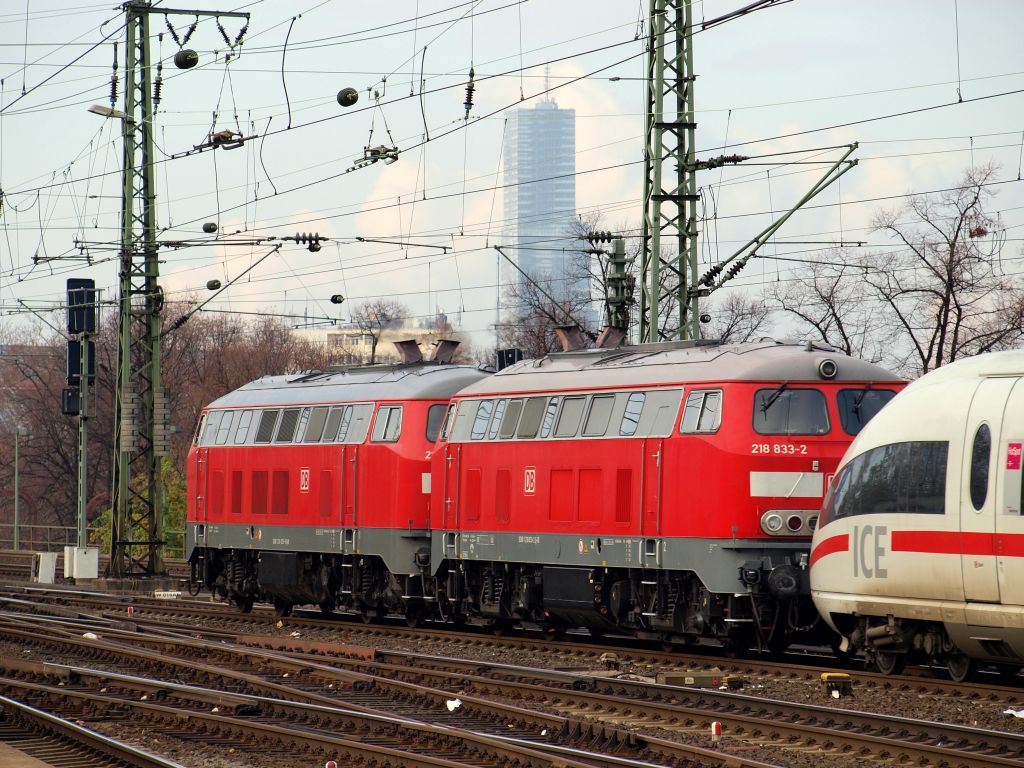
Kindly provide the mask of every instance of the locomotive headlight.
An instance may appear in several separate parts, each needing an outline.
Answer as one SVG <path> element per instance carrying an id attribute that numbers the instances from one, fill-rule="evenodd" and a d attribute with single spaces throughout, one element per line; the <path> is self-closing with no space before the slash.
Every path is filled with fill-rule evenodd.
<path id="1" fill-rule="evenodd" d="M 790 531 L 795 532 L 799 531 L 803 527 L 804 523 L 803 518 L 799 515 L 792 515 L 787 518 L 786 524 Z"/>
<path id="2" fill-rule="evenodd" d="M 838 372 L 838 365 L 833 359 L 823 359 L 818 366 L 818 371 L 820 376 L 825 379 L 834 379 Z"/>
<path id="3" fill-rule="evenodd" d="M 776 534 L 780 532 L 783 526 L 783 520 L 781 516 L 775 513 L 767 513 L 762 519 L 762 527 L 765 532 L 771 534 Z"/>
<path id="4" fill-rule="evenodd" d="M 818 521 L 818 515 L 813 515 L 808 517 L 806 522 L 808 530 L 812 532 L 816 529 Z"/>

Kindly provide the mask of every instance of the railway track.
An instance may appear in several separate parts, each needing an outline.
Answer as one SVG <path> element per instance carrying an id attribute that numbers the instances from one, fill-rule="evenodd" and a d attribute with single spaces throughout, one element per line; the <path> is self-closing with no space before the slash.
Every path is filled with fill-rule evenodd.
<path id="1" fill-rule="evenodd" d="M 30 582 L 33 574 L 34 551 L 21 549 L 17 550 L 0 550 L 0 580 L 10 582 Z M 168 558 L 164 560 L 168 578 L 187 581 L 189 577 L 189 565 L 186 560 L 179 558 Z M 55 571 L 55 577 L 58 583 L 65 581 L 63 576 L 64 570 L 64 561 L 63 552 L 59 551 L 57 555 Z M 106 555 L 99 557 L 98 572 L 101 576 L 105 573 L 109 559 Z"/>
<path id="2" fill-rule="evenodd" d="M 106 624 L 103 637 L 119 646 L 116 660 L 98 653 L 103 664 L 124 664 L 132 652 L 143 658 L 162 658 L 175 668 L 161 677 L 180 675 L 185 668 L 205 675 L 248 674 L 245 693 L 336 707 L 340 691 L 362 695 L 343 702 L 346 708 L 362 707 L 377 715 L 418 719 L 409 712 L 442 711 L 440 705 L 458 698 L 466 715 L 503 726 L 489 735 L 494 738 L 522 729 L 514 738 L 543 731 L 573 737 L 559 748 L 593 750 L 594 740 L 601 741 L 600 751 L 619 761 L 639 760 L 672 766 L 695 758 L 689 750 L 697 743 L 708 746 L 707 728 L 712 719 L 724 723 L 727 736 L 718 749 L 708 751 L 720 758 L 726 749 L 732 760 L 751 750 L 782 755 L 780 766 L 813 750 L 845 759 L 856 755 L 855 765 L 896 760 L 901 764 L 963 766 L 1009 766 L 1024 763 L 1022 735 L 792 702 L 769 701 L 763 695 L 659 685 L 647 680 L 624 680 L 611 677 L 349 645 L 288 635 L 304 633 L 292 627 L 314 627 L 339 623 L 298 616 L 277 627 L 275 616 L 246 616 L 246 621 L 271 622 L 278 635 L 229 633 L 222 629 L 205 630 L 180 620 L 191 603 L 168 605 L 153 601 L 134 601 L 130 623 L 124 605 L 112 606 L 108 599 L 105 612 L 92 614 L 64 606 L 58 611 L 77 615 L 52 643 L 81 649 L 86 659 L 92 652 L 82 645 L 81 630 Z M 1021 692 L 1013 689 L 967 692 L 960 685 L 961 695 L 975 701 L 983 697 L 1015 700 Z M 798 679 L 809 679 L 814 673 L 778 664 L 765 674 Z M 902 680 L 909 694 L 927 698 L 930 685 L 947 681 Z M 530 642 L 528 638 L 475 638 L 473 643 Z M 196 615 L 208 617 L 217 606 L 199 603 Z M 243 692 L 224 679 L 215 687 Z M 548 640 L 546 647 L 560 655 L 567 651 Z M 381 629 L 358 625 L 350 634 Z M 482 726 L 476 721 L 463 729 L 476 732 Z M 8 628 L 3 635 L 9 638 L 19 630 Z M 30 643 L 32 629 L 21 640 Z M 410 638 L 423 630 L 407 630 Z M 317 700 L 325 695 L 334 705 Z"/>

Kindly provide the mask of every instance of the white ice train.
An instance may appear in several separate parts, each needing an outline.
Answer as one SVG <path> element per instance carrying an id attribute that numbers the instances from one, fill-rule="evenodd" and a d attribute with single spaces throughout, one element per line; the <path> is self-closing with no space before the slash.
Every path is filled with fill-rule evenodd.
<path id="1" fill-rule="evenodd" d="M 842 651 L 862 650 L 879 671 L 898 674 L 906 663 L 945 663 L 953 680 L 962 681 L 972 677 L 980 663 L 997 665 L 1000 670 L 1013 675 L 1024 666 L 1024 504 L 1022 478 L 1022 448 L 1024 444 L 1024 350 L 986 354 L 949 364 L 915 381 L 881 410 L 852 443 L 838 468 L 813 537 L 810 561 L 813 600 L 823 617 L 842 637 Z"/>

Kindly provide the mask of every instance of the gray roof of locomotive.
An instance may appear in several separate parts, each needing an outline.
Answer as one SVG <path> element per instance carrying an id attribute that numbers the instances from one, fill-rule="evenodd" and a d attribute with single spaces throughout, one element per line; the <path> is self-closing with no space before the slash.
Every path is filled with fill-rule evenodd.
<path id="1" fill-rule="evenodd" d="M 578 389 L 664 386 L 695 382 L 756 381 L 782 382 L 823 381 L 817 366 L 826 359 L 834 360 L 839 370 L 832 381 L 899 382 L 901 378 L 880 366 L 845 355 L 829 347 L 772 341 L 741 344 L 690 341 L 653 344 L 552 354 L 535 360 L 524 360 L 486 379 L 470 385 L 460 392 L 460 396 L 478 396 L 496 393 L 523 393 Z"/>
<path id="2" fill-rule="evenodd" d="M 212 402 L 208 407 L 219 408 L 292 405 L 316 403 L 354 402 L 427 399 L 447 399 L 464 387 L 492 374 L 488 371 L 470 366 L 422 363 L 341 368 L 336 370 L 308 372 L 296 375 L 266 376 L 244 385 Z"/>

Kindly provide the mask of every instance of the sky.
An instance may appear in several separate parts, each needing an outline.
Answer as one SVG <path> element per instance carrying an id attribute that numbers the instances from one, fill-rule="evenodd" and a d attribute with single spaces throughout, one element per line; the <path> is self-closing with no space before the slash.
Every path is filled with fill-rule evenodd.
<path id="1" fill-rule="evenodd" d="M 581 214 L 600 213 L 605 229 L 636 229 L 642 217 L 643 125 L 647 3 L 612 0 L 403 0 L 381 6 L 332 0 L 229 2 L 168 2 L 174 8 L 249 12 L 242 44 L 231 46 L 244 22 L 202 16 L 187 45 L 201 57 L 195 69 L 178 70 L 172 60 L 195 17 L 175 15 L 151 14 L 152 56 L 163 63 L 163 85 L 154 127 L 161 282 L 168 301 L 207 301 L 207 281 L 235 282 L 203 309 L 245 316 L 278 315 L 290 325 L 319 329 L 347 321 L 352 308 L 368 298 L 397 298 L 419 319 L 443 311 L 482 347 L 493 344 L 502 220 L 501 158 L 506 109 L 531 106 L 546 95 L 576 110 L 577 205 Z M 842 240 L 869 249 L 893 245 L 869 224 L 880 207 L 899 207 L 903 195 L 951 188 L 969 166 L 994 162 L 1001 168 L 993 207 L 1007 231 L 1006 270 L 1020 272 L 1024 144 L 1024 61 L 1018 39 L 1024 24 L 1024 3 L 1007 0 L 863 0 L 853 3 L 792 0 L 699 32 L 693 38 L 698 159 L 725 153 L 757 156 L 745 164 L 698 174 L 705 222 L 700 237 L 702 269 L 726 257 L 799 199 L 825 168 L 805 161 L 838 160 L 842 145 L 858 142 L 856 167 L 789 220 L 758 258 L 711 300 L 739 291 L 759 298 L 766 285 L 791 279 L 801 260 Z M 117 51 L 120 100 L 124 81 L 123 14 L 118 6 L 81 0 L 8 0 L 0 8 L 0 329 L 60 309 L 67 277 L 92 277 L 107 301 L 116 298 L 121 179 L 120 120 L 89 113 L 89 104 L 110 105 L 110 76 Z M 305 232 L 330 238 L 317 253 L 290 242 L 273 254 L 268 240 Z M 694 2 L 694 20 L 715 18 L 748 4 L 745 0 Z M 240 131 L 241 147 L 197 152 L 212 131 Z M 397 146 L 397 161 L 355 167 L 366 146 Z M 342 108 L 335 97 L 346 86 L 359 90 L 358 104 Z M 475 74 L 474 104 L 466 120 L 465 85 L 471 67 Z"/>

